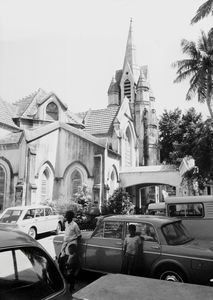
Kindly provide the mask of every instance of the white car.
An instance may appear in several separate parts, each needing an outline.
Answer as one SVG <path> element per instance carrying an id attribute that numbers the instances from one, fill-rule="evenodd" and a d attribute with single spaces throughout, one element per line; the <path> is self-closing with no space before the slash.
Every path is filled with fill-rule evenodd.
<path id="1" fill-rule="evenodd" d="M 1 214 L 0 219 L 0 224 L 4 224 L 12 228 L 20 230 L 30 235 L 31 237 L 36 238 L 37 234 L 39 234 L 53 231 L 57 234 L 62 230 L 63 220 L 63 216 L 56 214 L 51 207 L 44 205 L 35 205 L 31 206 L 23 206 L 9 207 Z"/>

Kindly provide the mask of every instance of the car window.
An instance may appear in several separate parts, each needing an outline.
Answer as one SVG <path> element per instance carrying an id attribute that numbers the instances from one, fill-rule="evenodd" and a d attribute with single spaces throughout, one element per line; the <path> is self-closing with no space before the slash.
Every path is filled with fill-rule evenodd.
<path id="1" fill-rule="evenodd" d="M 35 209 L 31 209 L 27 210 L 27 211 L 24 216 L 23 219 L 25 220 L 26 219 L 30 219 L 34 218 L 35 214 Z"/>
<path id="2" fill-rule="evenodd" d="M 121 222 L 106 222 L 108 221 L 104 222 L 104 238 L 110 238 L 121 239 L 122 237 L 123 227 L 123 223 Z"/>
<path id="3" fill-rule="evenodd" d="M 5 214 L 4 212 L 0 219 L 0 222 L 9 223 L 16 223 L 21 215 L 22 214 L 22 210 L 16 210 L 18 209 L 13 210 L 12 209 L 5 211 Z"/>
<path id="4" fill-rule="evenodd" d="M 45 208 L 45 216 L 53 215 L 51 208 Z"/>
<path id="5" fill-rule="evenodd" d="M 34 216 L 39 217 L 44 216 L 44 209 L 43 208 L 40 208 L 36 209 L 36 215 Z"/>
<path id="6" fill-rule="evenodd" d="M 103 236 L 104 223 L 101 223 L 96 229 L 93 235 L 93 237 L 98 237 L 103 238 L 104 234 Z"/>
<path id="7" fill-rule="evenodd" d="M 12 249 L 0 252 L 0 299 L 11 299 L 16 300 L 20 299 L 25 300 L 29 299 L 36 300 L 42 299 L 59 292 L 63 290 L 64 286 L 63 280 L 54 264 L 41 249 L 34 247 L 26 247 L 18 249 Z"/>
<path id="8" fill-rule="evenodd" d="M 152 225 L 148 223 L 144 223 L 140 222 L 136 223 L 130 222 L 132 223 L 127 223 L 126 234 L 128 234 L 128 227 L 130 224 L 134 224 L 136 227 L 136 235 L 138 235 L 144 240 L 149 241 L 156 242 L 158 241 L 156 232 L 153 226 L 154 225 Z"/>
<path id="9" fill-rule="evenodd" d="M 186 203 L 182 204 L 168 204 L 168 215 L 174 217 L 188 217 L 193 218 L 200 217 L 204 217 L 204 208 L 202 203 Z"/>
<path id="10" fill-rule="evenodd" d="M 180 245 L 188 242 L 192 240 L 186 229 L 181 223 L 182 222 L 174 222 L 165 225 L 162 227 L 162 231 L 168 244 L 171 245 Z"/>

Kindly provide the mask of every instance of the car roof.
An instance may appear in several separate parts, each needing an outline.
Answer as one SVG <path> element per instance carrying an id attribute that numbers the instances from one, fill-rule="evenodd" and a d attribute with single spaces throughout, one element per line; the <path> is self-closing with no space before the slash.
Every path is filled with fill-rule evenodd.
<path id="1" fill-rule="evenodd" d="M 35 205 L 19 206 L 15 206 L 6 208 L 5 210 L 11 209 L 16 210 L 25 210 L 30 209 L 45 208 L 51 208 L 51 207 L 46 205 L 42 205 L 38 204 L 39 205 Z"/>
<path id="2" fill-rule="evenodd" d="M 171 197 L 173 196 L 167 197 L 165 198 L 165 202 L 168 203 L 175 203 L 175 204 L 179 203 L 183 203 L 198 202 L 213 202 L 213 196 L 211 195 L 204 195 L 200 196 L 177 196 Z"/>
<path id="3" fill-rule="evenodd" d="M 156 203 L 151 203 L 148 205 L 148 209 L 165 209 L 165 202 L 160 202 Z"/>
<path id="4" fill-rule="evenodd" d="M 104 217 L 104 220 L 111 221 L 117 221 L 136 222 L 150 222 L 156 225 L 161 225 L 173 222 L 175 222 L 179 219 L 165 216 L 153 215 L 112 215 Z"/>
<path id="5" fill-rule="evenodd" d="M 39 246 L 41 247 L 39 243 L 38 242 L 28 235 L 20 231 L 12 230 L 11 231 L 11 227 L 7 226 L 6 224 L 2 225 L 0 223 L 0 250 L 5 249 L 3 248 L 22 246 Z"/>

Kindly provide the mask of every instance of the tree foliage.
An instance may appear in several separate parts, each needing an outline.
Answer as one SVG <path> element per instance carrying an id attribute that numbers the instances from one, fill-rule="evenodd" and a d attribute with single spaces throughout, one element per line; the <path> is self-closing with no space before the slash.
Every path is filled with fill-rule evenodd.
<path id="1" fill-rule="evenodd" d="M 134 213 L 134 206 L 132 202 L 130 200 L 130 196 L 128 192 L 121 188 L 119 188 L 114 191 L 114 192 L 109 198 L 107 202 L 102 208 L 102 214 L 125 214 Z"/>
<path id="2" fill-rule="evenodd" d="M 199 21 L 205 17 L 206 17 L 210 14 L 212 14 L 213 16 L 213 0 L 208 0 L 206 1 L 200 6 L 199 7 L 196 13 L 196 14 L 191 21 L 191 24 L 197 23 Z"/>
<path id="3" fill-rule="evenodd" d="M 205 121 L 202 120 L 202 115 L 197 113 L 194 108 L 190 108 L 186 113 L 181 115 L 179 109 L 175 109 L 174 112 L 170 112 L 164 111 L 159 122 L 161 151 L 161 161 L 168 163 L 176 164 L 178 167 L 181 160 L 186 156 L 191 156 L 195 159 L 195 163 L 198 168 L 189 172 L 186 176 L 196 177 L 199 183 L 199 187 L 203 188 L 208 181 L 213 179 L 213 121 L 209 119 Z"/>
<path id="4" fill-rule="evenodd" d="M 191 100 L 194 95 L 197 94 L 199 102 L 206 103 L 211 117 L 213 119 L 212 103 L 213 89 L 213 32 L 211 29 L 207 35 L 202 31 L 199 39 L 197 43 L 183 39 L 181 43 L 182 51 L 186 56 L 186 59 L 179 60 L 173 63 L 173 67 L 177 68 L 177 76 L 174 82 L 177 83 L 181 82 L 187 78 L 190 79 L 188 91 L 186 95 L 186 100 Z"/>

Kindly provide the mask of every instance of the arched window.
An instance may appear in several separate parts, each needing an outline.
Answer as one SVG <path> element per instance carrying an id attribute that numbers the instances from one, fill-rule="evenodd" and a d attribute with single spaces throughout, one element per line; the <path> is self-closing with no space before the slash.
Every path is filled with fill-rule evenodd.
<path id="1" fill-rule="evenodd" d="M 48 120 L 57 121 L 59 118 L 58 113 L 58 109 L 57 105 L 53 102 L 51 102 L 47 105 L 46 110 L 46 119 Z"/>
<path id="2" fill-rule="evenodd" d="M 6 176 L 4 168 L 0 165 L 0 210 L 2 210 L 4 205 L 5 193 L 6 192 L 5 189 L 6 180 Z"/>
<path id="3" fill-rule="evenodd" d="M 110 175 L 109 188 L 110 188 L 109 193 L 111 195 L 112 195 L 116 187 L 116 178 L 117 180 L 115 170 L 113 169 Z"/>
<path id="4" fill-rule="evenodd" d="M 126 96 L 131 102 L 131 83 L 127 78 L 124 83 L 124 96 Z"/>
<path id="5" fill-rule="evenodd" d="M 128 127 L 126 131 L 125 144 L 125 166 L 132 166 L 132 138 L 131 133 Z"/>
<path id="6" fill-rule="evenodd" d="M 78 187 L 81 186 L 82 186 L 82 177 L 79 171 L 78 170 L 74 170 L 71 175 L 71 196 L 72 196 L 78 192 Z"/>
<path id="7" fill-rule="evenodd" d="M 40 201 L 42 202 L 47 200 L 50 199 L 50 175 L 48 169 L 46 168 L 43 172 L 41 176 L 41 182 L 40 197 Z"/>

